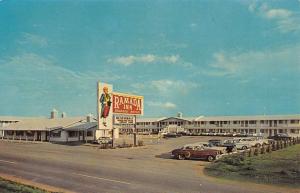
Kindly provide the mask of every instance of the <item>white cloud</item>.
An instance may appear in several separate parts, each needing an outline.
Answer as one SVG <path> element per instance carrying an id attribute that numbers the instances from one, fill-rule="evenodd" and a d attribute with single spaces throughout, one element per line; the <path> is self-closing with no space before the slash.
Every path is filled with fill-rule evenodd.
<path id="1" fill-rule="evenodd" d="M 159 102 L 149 101 L 147 104 L 152 107 L 157 107 L 165 109 L 174 109 L 178 106 L 177 105 L 171 102 L 163 102 L 165 103 Z"/>
<path id="2" fill-rule="evenodd" d="M 275 22 L 276 26 L 276 29 L 282 33 L 295 32 L 300 32 L 300 14 L 299 12 L 295 12 L 287 9 L 277 8 L 270 8 L 268 4 L 264 3 L 260 6 L 258 6 L 256 2 L 251 2 L 248 7 L 249 11 L 258 15 L 268 20 Z"/>
<path id="3" fill-rule="evenodd" d="M 48 40 L 45 38 L 41 36 L 35 34 L 25 33 L 23 35 L 23 39 L 18 42 L 21 44 L 26 44 L 35 45 L 41 47 L 47 47 L 48 45 Z"/>
<path id="4" fill-rule="evenodd" d="M 266 17 L 270 19 L 284 19 L 290 17 L 292 14 L 292 12 L 288 10 L 284 9 L 269 9 L 271 10 L 267 10 L 265 13 Z"/>
<path id="5" fill-rule="evenodd" d="M 300 55 L 299 57 L 300 49 L 300 45 L 293 45 L 271 50 L 259 51 L 252 51 L 241 53 L 230 53 L 220 52 L 213 54 L 213 61 L 209 65 L 210 68 L 200 72 L 200 73 L 205 74 L 211 76 L 240 76 L 251 75 L 251 73 L 274 73 L 279 72 L 283 70 L 294 71 L 300 71 Z"/>
<path id="6" fill-rule="evenodd" d="M 164 62 L 169 63 L 175 63 L 179 61 L 180 57 L 179 55 L 160 56 L 152 55 L 153 54 L 149 54 L 145 55 L 137 56 L 132 55 L 126 56 L 121 56 L 113 58 L 109 58 L 107 61 L 107 62 L 112 63 L 128 66 L 135 64 L 143 64 L 159 62 L 160 63 Z"/>
<path id="7" fill-rule="evenodd" d="M 150 87 L 151 88 L 157 91 L 162 94 L 167 94 L 177 92 L 177 93 L 186 94 L 192 89 L 199 87 L 199 85 L 195 83 L 187 81 L 177 80 L 173 80 L 163 79 L 161 80 L 155 80 L 151 81 L 149 85 Z"/>

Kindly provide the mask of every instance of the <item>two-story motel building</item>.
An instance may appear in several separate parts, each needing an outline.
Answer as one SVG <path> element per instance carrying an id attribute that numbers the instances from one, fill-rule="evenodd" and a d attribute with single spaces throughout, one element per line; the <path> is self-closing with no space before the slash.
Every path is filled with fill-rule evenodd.
<path id="1" fill-rule="evenodd" d="M 181 113 L 178 113 L 178 115 L 174 117 L 148 118 L 138 118 L 136 127 L 138 132 L 143 133 L 157 133 L 167 129 L 168 130 L 172 129 L 178 130 L 182 130 L 197 134 L 206 133 L 232 133 L 255 134 L 259 134 L 265 136 L 270 136 L 274 135 L 278 133 L 285 133 L 291 136 L 300 136 L 300 115 L 266 115 L 244 116 L 213 116 L 207 117 L 203 116 L 195 117 L 183 117 Z M 127 133 L 133 132 L 133 128 L 129 125 L 124 127 L 119 131 Z"/>

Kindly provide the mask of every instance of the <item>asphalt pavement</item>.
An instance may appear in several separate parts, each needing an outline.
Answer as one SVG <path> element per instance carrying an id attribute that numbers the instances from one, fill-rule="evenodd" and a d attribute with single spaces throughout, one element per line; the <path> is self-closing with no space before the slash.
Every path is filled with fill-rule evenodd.
<path id="1" fill-rule="evenodd" d="M 198 137 L 181 137 L 181 138 L 162 140 L 151 145 L 135 148 L 112 149 L 106 150 L 83 145 L 77 146 L 73 146 L 44 143 L 38 144 L 0 141 L 0 172 L 44 184 L 61 188 L 80 193 L 178 193 L 255 193 L 266 192 L 267 188 L 251 188 L 251 185 L 234 185 L 231 183 L 218 182 L 204 177 L 201 171 L 204 165 L 209 163 L 204 161 L 182 160 L 169 159 L 169 152 L 173 149 L 182 145 L 203 140 Z"/>

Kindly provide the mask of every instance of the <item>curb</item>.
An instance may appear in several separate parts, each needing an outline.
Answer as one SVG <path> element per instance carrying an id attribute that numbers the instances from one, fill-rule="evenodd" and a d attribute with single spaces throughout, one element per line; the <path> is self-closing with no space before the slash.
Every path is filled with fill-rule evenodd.
<path id="1" fill-rule="evenodd" d="M 30 186 L 36 188 L 53 193 L 77 193 L 62 188 L 58 188 L 53 186 L 48 185 L 39 183 L 17 177 L 15 176 L 2 173 L 0 173 L 0 178 L 4 179 L 5 180 L 20 184 Z"/>

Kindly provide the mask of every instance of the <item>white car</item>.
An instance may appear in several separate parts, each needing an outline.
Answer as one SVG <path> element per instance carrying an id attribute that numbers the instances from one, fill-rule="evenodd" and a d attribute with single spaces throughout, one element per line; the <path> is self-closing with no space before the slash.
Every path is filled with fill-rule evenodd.
<path id="1" fill-rule="evenodd" d="M 226 149 L 227 149 L 226 147 L 218 146 L 213 146 L 212 144 L 205 142 L 199 142 L 192 144 L 195 145 L 203 147 L 205 149 L 211 149 L 218 150 L 223 154 L 227 152 Z"/>
<path id="2" fill-rule="evenodd" d="M 265 137 L 255 137 L 255 138 L 258 144 L 259 142 L 260 146 L 268 145 L 269 144 L 269 140 L 264 138 Z"/>
<path id="3" fill-rule="evenodd" d="M 237 149 L 242 149 L 244 150 L 255 146 L 259 146 L 261 144 L 254 138 L 240 138 L 238 139 L 237 139 L 235 144 L 236 144 Z"/>

